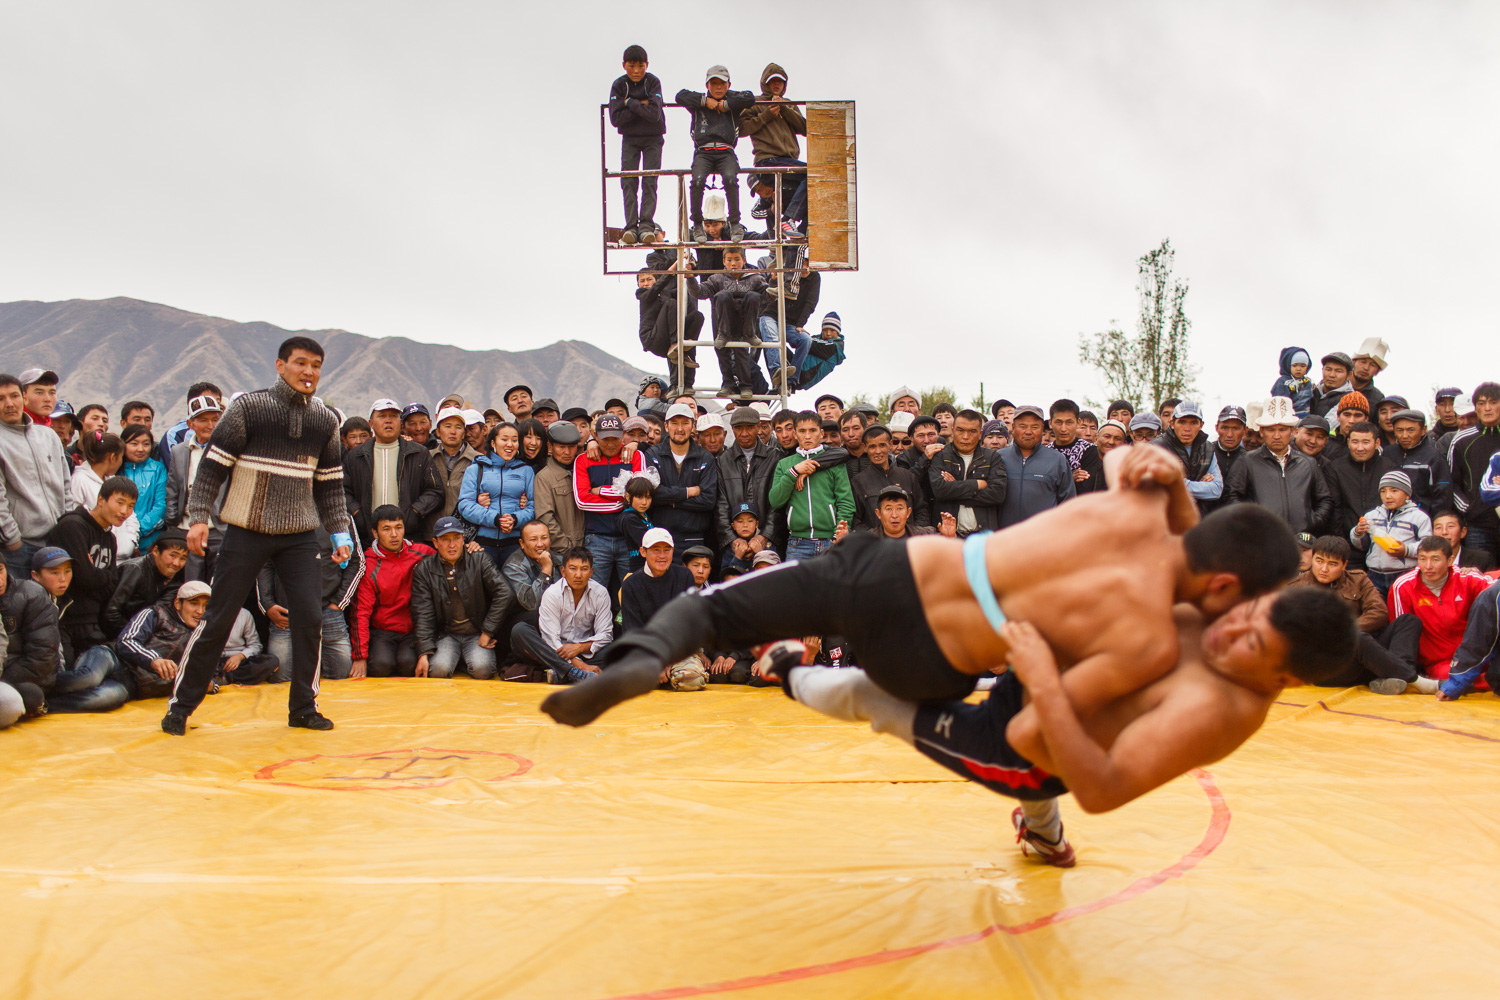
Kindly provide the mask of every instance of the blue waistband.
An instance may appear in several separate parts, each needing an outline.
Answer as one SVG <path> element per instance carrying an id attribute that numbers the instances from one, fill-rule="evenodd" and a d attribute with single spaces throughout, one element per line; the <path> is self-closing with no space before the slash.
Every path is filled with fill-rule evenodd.
<path id="1" fill-rule="evenodd" d="M 990 583 L 986 559 L 986 542 L 993 533 L 987 531 L 970 534 L 963 542 L 963 558 L 966 577 L 977 602 L 991 626 L 998 633 L 1008 619 L 1000 607 Z"/>

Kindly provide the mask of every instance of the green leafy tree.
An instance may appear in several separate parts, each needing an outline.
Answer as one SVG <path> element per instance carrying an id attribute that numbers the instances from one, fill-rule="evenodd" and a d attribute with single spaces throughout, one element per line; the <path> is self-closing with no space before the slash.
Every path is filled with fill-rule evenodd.
<path id="1" fill-rule="evenodd" d="M 1105 332 L 1079 337 L 1079 360 L 1097 370 L 1112 398 L 1125 399 L 1138 409 L 1144 407 L 1154 411 L 1162 399 L 1173 397 L 1185 398 L 1193 393 L 1199 369 L 1189 361 L 1189 338 L 1192 328 L 1184 307 L 1189 285 L 1172 274 L 1175 253 L 1165 238 L 1159 247 L 1138 258 L 1138 290 L 1139 313 L 1134 334 L 1128 334 L 1113 323 Z"/>

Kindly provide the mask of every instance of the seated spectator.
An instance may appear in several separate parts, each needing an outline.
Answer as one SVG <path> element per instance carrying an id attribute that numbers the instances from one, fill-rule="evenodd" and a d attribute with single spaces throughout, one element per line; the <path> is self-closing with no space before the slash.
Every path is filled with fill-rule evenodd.
<path id="1" fill-rule="evenodd" d="M 1467 528 L 1464 524 L 1461 515 L 1450 509 L 1440 510 L 1432 520 L 1432 533 L 1449 541 L 1453 554 L 1452 568 L 1456 571 L 1464 571 L 1480 573 L 1489 573 L 1495 569 L 1494 561 L 1487 553 L 1475 548 L 1463 545 L 1467 535 Z"/>
<path id="2" fill-rule="evenodd" d="M 518 457 L 519 435 L 516 425 L 505 423 L 496 426 L 491 432 L 487 452 L 474 461 L 464 475 L 458 499 L 458 513 L 465 521 L 478 526 L 477 540 L 492 560 L 497 571 L 519 543 L 520 527 L 534 518 L 534 473 L 530 465 Z"/>
<path id="3" fill-rule="evenodd" d="M 1324 417 L 1331 411 L 1341 408 L 1341 402 L 1345 396 L 1356 391 L 1349 378 L 1353 364 L 1348 355 L 1341 352 L 1333 352 L 1321 358 L 1322 380 L 1314 389 L 1313 397 L 1308 406 L 1308 412 Z M 1368 404 L 1366 404 L 1366 415 L 1364 419 L 1368 420 Z"/>
<path id="4" fill-rule="evenodd" d="M 668 373 L 674 385 L 690 389 L 694 385 L 698 364 L 696 360 L 696 347 L 688 347 L 683 351 L 682 378 L 678 378 L 679 367 L 677 333 L 679 305 L 677 296 L 678 284 L 672 272 L 652 270 L 649 266 L 637 272 L 636 296 L 639 304 L 638 334 L 643 350 L 668 361 Z M 697 304 L 696 298 L 689 294 L 686 300 L 683 332 L 685 341 L 699 340 L 705 319 Z"/>
<path id="5" fill-rule="evenodd" d="M 806 246 L 799 246 L 792 250 L 787 266 L 795 269 L 783 274 L 785 333 L 789 355 L 786 362 L 787 392 L 795 391 L 800 385 L 800 374 L 814 341 L 805 328 L 818 304 L 821 288 L 821 275 L 806 266 L 808 251 Z M 760 338 L 765 344 L 765 363 L 770 379 L 770 386 L 776 386 L 783 367 L 782 355 L 777 342 L 778 316 L 783 309 L 779 304 L 778 285 L 774 276 L 769 276 L 766 291 L 761 295 Z M 761 267 L 774 266 L 774 255 L 761 260 Z"/>
<path id="6" fill-rule="evenodd" d="M 464 475 L 472 463 L 480 457 L 480 453 L 467 444 L 465 418 L 461 410 L 452 407 L 438 410 L 436 429 L 437 444 L 431 451 L 433 470 L 444 488 L 444 502 L 431 513 L 430 520 L 434 525 L 440 517 L 455 515 Z"/>
<path id="7" fill-rule="evenodd" d="M 69 498 L 75 506 L 87 510 L 93 509 L 102 481 L 120 473 L 124 460 L 124 445 L 120 438 L 110 433 L 95 434 L 91 433 L 80 438 L 80 451 L 84 459 L 75 469 L 70 480 Z M 125 559 L 135 554 L 140 532 L 139 520 L 133 514 L 125 522 L 114 529 L 118 558 Z"/>
<path id="8" fill-rule="evenodd" d="M 1038 406 L 1022 406 L 1017 409 L 1012 421 L 1013 443 L 999 453 L 996 467 L 1003 475 L 999 481 L 1003 505 L 999 510 L 999 523 L 994 527 L 1007 527 L 1041 512 L 1055 507 L 1076 495 L 1071 466 L 1061 454 L 1041 445 L 1043 414 Z M 966 534 L 961 517 L 958 528 L 961 537 Z"/>
<path id="9" fill-rule="evenodd" d="M 102 613 L 101 623 L 106 637 L 114 638 L 138 612 L 157 603 L 165 596 L 169 597 L 182 585 L 188 554 L 185 532 L 174 528 L 160 534 L 145 554 L 120 563 L 118 581 Z"/>
<path id="10" fill-rule="evenodd" d="M 15 693 L 7 699 L 4 715 L 12 723 L 22 716 L 32 717 L 46 713 L 45 691 L 53 686 L 59 667 L 60 637 L 57 608 L 51 593 L 34 579 L 10 577 L 5 565 L 0 565 L 0 663 L 0 681 Z M 41 562 L 50 562 L 59 567 L 65 564 L 55 552 Z M 19 700 L 20 713 L 15 711 Z"/>
<path id="11" fill-rule="evenodd" d="M 108 641 L 101 628 L 102 612 L 118 586 L 119 576 L 114 528 L 124 523 L 132 514 L 137 492 L 133 483 L 124 477 L 112 476 L 101 484 L 95 504 L 90 509 L 76 508 L 66 513 L 46 535 L 46 544 L 64 549 L 72 561 L 70 586 L 59 604 L 64 647 L 64 666 L 71 665 L 79 653 Z"/>
<path id="12" fill-rule="evenodd" d="M 1115 448 L 1132 443 L 1127 426 L 1118 420 L 1110 419 L 1100 425 L 1096 441 L 1096 447 L 1102 458 Z"/>
<path id="13" fill-rule="evenodd" d="M 573 463 L 577 455 L 581 438 L 575 425 L 566 420 L 557 420 L 547 427 L 549 460 L 545 467 L 534 474 L 534 502 L 535 520 L 545 524 L 549 532 L 551 549 L 562 553 L 584 543 L 584 515 L 577 505 L 573 492 Z"/>
<path id="14" fill-rule="evenodd" d="M 1009 445 L 1011 440 L 1009 427 L 1005 422 L 998 419 L 993 419 L 985 423 L 982 430 L 981 443 L 984 447 L 993 451 L 997 451 Z"/>
<path id="15" fill-rule="evenodd" d="M 1316 540 L 1311 549 L 1311 566 L 1302 572 L 1292 586 L 1319 586 L 1329 590 L 1346 604 L 1357 620 L 1360 631 L 1356 653 L 1347 670 L 1323 682 L 1322 687 L 1345 687 L 1368 683 L 1370 690 L 1384 694 L 1401 694 L 1409 685 L 1425 695 L 1437 692 L 1437 681 L 1419 675 L 1416 667 L 1421 624 L 1414 614 L 1406 613 L 1391 621 L 1384 599 L 1364 572 L 1349 568 L 1350 545 L 1343 539 L 1335 536 L 1325 536 Z"/>
<path id="16" fill-rule="evenodd" d="M 822 319 L 818 338 L 813 340 L 803 361 L 798 381 L 801 390 L 811 389 L 833 372 L 846 358 L 844 337 L 840 318 L 837 312 L 829 311 Z"/>
<path id="17" fill-rule="evenodd" d="M 1310 365 L 1310 355 L 1301 347 L 1288 347 L 1280 353 L 1280 372 L 1271 390 L 1271 396 L 1283 396 L 1292 400 L 1294 411 L 1300 417 L 1307 416 L 1315 394 L 1313 382 L 1307 375 Z"/>
<path id="18" fill-rule="evenodd" d="M 343 481 L 349 514 L 357 530 L 360 544 L 366 547 L 373 545 L 375 527 L 370 514 L 380 507 L 394 506 L 402 512 L 405 523 L 404 536 L 418 541 L 425 537 L 429 516 L 444 504 L 446 493 L 427 446 L 401 437 L 401 407 L 389 398 L 378 400 L 372 405 L 369 422 L 374 437 L 345 454 L 343 461 Z"/>
<path id="19" fill-rule="evenodd" d="M 895 464 L 890 453 L 890 433 L 886 427 L 876 423 L 863 432 L 864 468 L 852 476 L 851 485 L 855 501 L 854 528 L 872 531 L 881 524 L 878 509 L 880 499 L 891 485 L 902 487 L 913 509 L 909 514 L 915 527 L 926 527 L 929 523 L 929 514 L 919 482 L 912 472 Z"/>
<path id="20" fill-rule="evenodd" d="M 348 678 L 352 667 L 352 645 L 346 614 L 355 597 L 365 569 L 366 556 L 356 546 L 344 566 L 333 560 L 334 545 L 328 533 L 320 524 L 315 530 L 320 553 L 321 585 L 321 646 L 319 674 L 322 678 L 340 680 Z M 261 569 L 257 579 L 256 594 L 257 604 L 270 622 L 267 649 L 277 658 L 278 667 L 269 680 L 275 683 L 291 682 L 293 652 L 287 587 L 270 562 Z"/>
<path id="21" fill-rule="evenodd" d="M 1451 571 L 1452 551 L 1447 539 L 1428 535 L 1418 546 L 1418 569 L 1399 578 L 1391 588 L 1388 600 L 1389 617 L 1394 622 L 1401 614 L 1414 613 L 1421 622 L 1422 630 L 1419 646 L 1419 665 L 1424 673 L 1440 680 L 1448 678 L 1451 663 L 1463 639 L 1470 612 L 1478 598 L 1491 582 L 1487 576 Z"/>
<path id="22" fill-rule="evenodd" d="M 1096 447 L 1080 436 L 1079 407 L 1070 399 L 1059 399 L 1053 403 L 1049 410 L 1050 419 L 1048 425 L 1054 437 L 1050 447 L 1065 457 L 1071 470 L 1075 493 L 1079 495 L 1105 489 L 1103 463 Z M 1202 438 L 1205 450 L 1208 442 L 1205 434 Z M 1201 417 L 1197 417 L 1197 426 L 1201 428 Z M 1187 425 L 1191 426 L 1192 420 L 1187 420 Z"/>
<path id="23" fill-rule="evenodd" d="M 425 449 L 429 447 L 429 438 L 432 427 L 431 414 L 424 403 L 412 402 L 402 409 L 400 436 L 419 445 Z"/>
<path id="24" fill-rule="evenodd" d="M 1413 486 L 1412 501 L 1430 516 L 1447 504 L 1451 491 L 1451 475 L 1446 459 L 1439 454 L 1436 447 L 1426 433 L 1426 416 L 1419 410 L 1400 408 L 1392 416 L 1394 443 L 1383 449 L 1382 462 L 1386 469 L 1398 469 L 1407 475 Z M 1400 397 L 1387 397 L 1382 406 L 1386 404 Z"/>
<path id="25" fill-rule="evenodd" d="M 342 450 L 346 454 L 368 441 L 373 435 L 368 421 L 364 418 L 353 416 L 346 419 L 341 426 L 340 431 Z"/>
<path id="26" fill-rule="evenodd" d="M 164 524 L 187 531 L 191 527 L 187 511 L 189 492 L 213 431 L 222 415 L 222 404 L 213 394 L 205 393 L 189 400 L 186 438 L 173 446 L 167 459 L 168 479 L 165 504 Z M 214 515 L 210 522 L 209 537 L 204 555 L 190 554 L 186 572 L 188 579 L 197 579 L 206 582 L 211 578 L 218 551 L 223 539 L 224 525 Z M 217 500 L 211 507 L 215 515 L 220 505 Z M 220 493 L 219 502 L 223 497 L 227 483 Z"/>
<path id="27" fill-rule="evenodd" d="M 206 610 L 210 595 L 210 586 L 200 581 L 187 581 L 178 591 L 139 611 L 128 621 L 115 645 L 116 654 L 122 666 L 121 677 L 131 699 L 157 698 L 170 696 L 183 665 L 188 645 Z M 241 623 L 237 620 L 234 633 L 239 633 Z M 241 616 L 249 616 L 242 609 Z"/>
<path id="28" fill-rule="evenodd" d="M 522 527 L 520 547 L 507 559 L 501 571 L 514 596 L 511 612 L 495 636 L 498 649 L 511 650 L 510 634 L 517 623 L 525 622 L 534 628 L 538 626 L 538 611 L 543 593 L 561 578 L 562 555 L 552 548 L 550 532 L 541 520 L 532 520 Z M 505 679 L 518 679 L 508 674 Z"/>
<path id="29" fill-rule="evenodd" d="M 762 72 L 760 102 L 745 109 L 739 116 L 739 133 L 751 136 L 755 166 L 806 167 L 806 162 L 800 159 L 797 135 L 807 136 L 807 126 L 802 111 L 784 98 L 787 81 L 785 72 L 777 63 L 769 63 Z M 807 223 L 807 178 L 805 172 L 782 174 L 780 216 L 776 215 L 774 174 L 751 175 L 750 180 L 751 189 L 761 197 L 752 213 L 755 218 L 768 218 L 766 239 L 772 239 L 775 229 L 780 228 L 786 239 L 798 239 L 804 235 Z"/>
<path id="30" fill-rule="evenodd" d="M 759 269 L 746 269 L 743 249 L 727 247 L 723 252 L 724 271 L 700 279 L 695 276 L 689 280 L 688 289 L 695 298 L 712 300 L 712 329 L 723 383 L 719 396 L 736 396 L 752 390 L 758 372 L 750 348 L 733 348 L 726 346 L 732 342 L 748 343 L 757 347 L 761 344 L 759 325 L 761 295 L 767 288 L 767 278 Z"/>
<path id="31" fill-rule="evenodd" d="M 1438 701 L 1454 700 L 1471 690 L 1483 673 L 1490 691 L 1500 692 L 1500 663 L 1493 654 L 1500 645 L 1500 582 L 1494 582 L 1472 602 L 1463 640 L 1453 658 L 1448 679 L 1442 682 L 1438 695 Z"/>
<path id="32" fill-rule="evenodd" d="M 0 546 L 4 546 L 4 558 L 11 578 L 29 580 L 31 556 L 45 544 L 44 537 L 67 509 L 68 476 L 70 472 L 62 443 L 44 422 L 38 422 L 27 412 L 21 384 L 16 375 L 0 374 L 0 488 Z"/>
<path id="33" fill-rule="evenodd" d="M 515 596 L 498 567 L 487 556 L 465 554 L 464 526 L 456 516 L 440 518 L 434 529 L 434 553 L 421 560 L 412 572 L 411 609 L 417 657 L 414 675 L 420 677 L 452 678 L 461 660 L 472 679 L 487 680 L 497 676 L 496 636 L 510 614 Z"/>
<path id="34" fill-rule="evenodd" d="M 1171 452 L 1184 467 L 1187 490 L 1203 513 L 1210 511 L 1223 492 L 1224 480 L 1211 444 L 1203 430 L 1202 408 L 1194 401 L 1178 401 L 1169 432 L 1160 436 L 1153 443 Z"/>
<path id="35" fill-rule="evenodd" d="M 666 529 L 656 527 L 646 533 L 641 548 L 645 563 L 642 571 L 630 574 L 621 587 L 622 634 L 626 634 L 645 625 L 656 612 L 672 599 L 685 592 L 694 585 L 692 574 L 679 563 L 673 562 L 674 540 Z"/>
<path id="36" fill-rule="evenodd" d="M 252 686 L 263 682 L 279 672 L 280 664 L 276 656 L 264 651 L 251 611 L 241 607 L 222 651 L 217 672 L 211 684 L 211 691 L 225 684 Z"/>
<path id="37" fill-rule="evenodd" d="M 168 475 L 166 467 L 153 456 L 154 440 L 148 426 L 140 423 L 130 423 L 122 430 L 121 439 L 123 443 L 124 459 L 120 472 L 136 484 L 139 496 L 134 515 L 139 527 L 136 551 L 143 552 L 148 550 L 165 528 L 165 507 Z"/>
<path id="38" fill-rule="evenodd" d="M 1411 483 L 1403 471 L 1388 471 L 1381 477 L 1379 487 L 1381 505 L 1366 512 L 1351 529 L 1349 541 L 1367 554 L 1365 560 L 1366 572 L 1384 598 L 1397 578 L 1416 567 L 1419 541 L 1432 534 L 1431 524 L 1426 514 L 1410 501 Z"/>
<path id="39" fill-rule="evenodd" d="M 846 526 L 855 514 L 855 504 L 847 470 L 843 465 L 823 469 L 816 458 L 826 450 L 821 422 L 816 413 L 804 410 L 795 417 L 795 430 L 799 446 L 797 450 L 779 461 L 773 474 L 768 499 L 773 508 L 786 510 L 788 536 L 787 557 L 791 559 L 810 559 L 828 550 L 834 543 L 834 534 L 841 523 Z"/>
<path id="40" fill-rule="evenodd" d="M 66 549 L 49 545 L 34 553 L 31 579 L 47 593 L 55 611 L 60 608 L 62 613 L 40 622 L 47 639 L 54 642 L 60 656 L 50 680 L 40 686 L 44 692 L 47 711 L 58 713 L 105 712 L 117 708 L 129 699 L 128 690 L 114 676 L 119 666 L 112 648 L 102 642 L 97 625 L 67 620 L 80 599 L 87 603 L 89 598 L 82 587 L 75 588 L 81 575 L 86 579 L 101 575 L 84 560 L 73 559 Z M 68 525 L 66 515 L 59 525 Z M 46 627 L 50 622 L 57 631 Z"/>
<path id="41" fill-rule="evenodd" d="M 1154 442 L 1162 433 L 1162 423 L 1157 415 L 1149 412 L 1137 415 L 1131 418 L 1128 424 L 1130 436 L 1133 444 L 1148 444 Z"/>
<path id="42" fill-rule="evenodd" d="M 538 610 L 538 626 L 518 623 L 511 633 L 511 651 L 517 658 L 545 672 L 545 679 L 552 684 L 576 683 L 599 671 L 599 663 L 613 636 L 613 613 L 609 594 L 593 577 L 593 558 L 588 548 L 576 547 L 563 555 L 561 578 L 544 592 Z"/>
<path id="43" fill-rule="evenodd" d="M 411 612 L 411 578 L 416 565 L 436 550 L 425 545 L 408 541 L 405 536 L 406 515 L 395 505 L 383 505 L 373 511 L 376 541 L 365 553 L 365 572 L 358 586 L 354 624 L 351 677 L 415 677 L 418 656 Z"/>
<path id="44" fill-rule="evenodd" d="M 1305 532 L 1316 535 L 1331 521 L 1333 505 L 1326 481 L 1314 461 L 1290 447 L 1293 429 L 1298 420 L 1288 399 L 1272 396 L 1257 421 L 1265 444 L 1246 455 L 1235 464 L 1227 485 L 1229 503 L 1258 502 L 1286 521 L 1294 533 Z"/>

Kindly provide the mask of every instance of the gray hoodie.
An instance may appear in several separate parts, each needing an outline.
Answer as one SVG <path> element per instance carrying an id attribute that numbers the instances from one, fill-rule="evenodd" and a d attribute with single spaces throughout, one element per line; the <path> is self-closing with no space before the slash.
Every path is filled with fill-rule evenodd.
<path id="1" fill-rule="evenodd" d="M 59 436 L 51 428 L 34 423 L 30 415 L 23 415 L 22 424 L 0 423 L 0 544 L 8 546 L 20 539 L 37 545 L 66 509 L 67 481 L 71 472 Z"/>

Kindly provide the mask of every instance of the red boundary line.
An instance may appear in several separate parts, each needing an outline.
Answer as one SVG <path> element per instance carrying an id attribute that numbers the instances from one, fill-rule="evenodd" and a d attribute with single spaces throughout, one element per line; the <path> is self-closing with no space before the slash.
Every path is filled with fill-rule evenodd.
<path id="1" fill-rule="evenodd" d="M 372 791 L 391 792 L 428 789 L 444 787 L 460 779 L 456 777 L 426 785 L 414 785 L 401 787 L 356 785 L 336 786 L 318 785 L 286 780 L 274 780 L 276 770 L 291 764 L 306 763 L 321 759 L 328 760 L 366 758 L 388 754 L 410 753 L 420 751 L 440 753 L 471 754 L 507 758 L 518 765 L 516 771 L 488 779 L 473 779 L 488 783 L 498 782 L 525 775 L 534 765 L 533 761 L 515 754 L 478 750 L 457 750 L 445 748 L 418 747 L 331 755 L 317 754 L 302 758 L 292 758 L 262 767 L 253 774 L 253 779 L 266 781 L 274 785 L 322 791 Z"/>
<path id="2" fill-rule="evenodd" d="M 1173 864 L 1155 873 L 1139 879 L 1120 891 L 1092 902 L 1071 906 L 1020 924 L 994 924 L 977 931 L 925 944 L 867 954 L 832 962 L 700 985 L 677 987 L 612 997 L 608 1000 L 669 1000 L 723 993 L 808 979 L 901 961 L 926 954 L 976 944 L 998 933 L 1016 936 L 1092 914 L 1135 898 L 1170 880 L 1185 875 L 1222 843 L 1230 826 L 1231 812 L 1211 772 L 1195 768 L 1191 773 L 1207 796 L 1212 812 L 1208 828 L 1200 842 Z"/>

